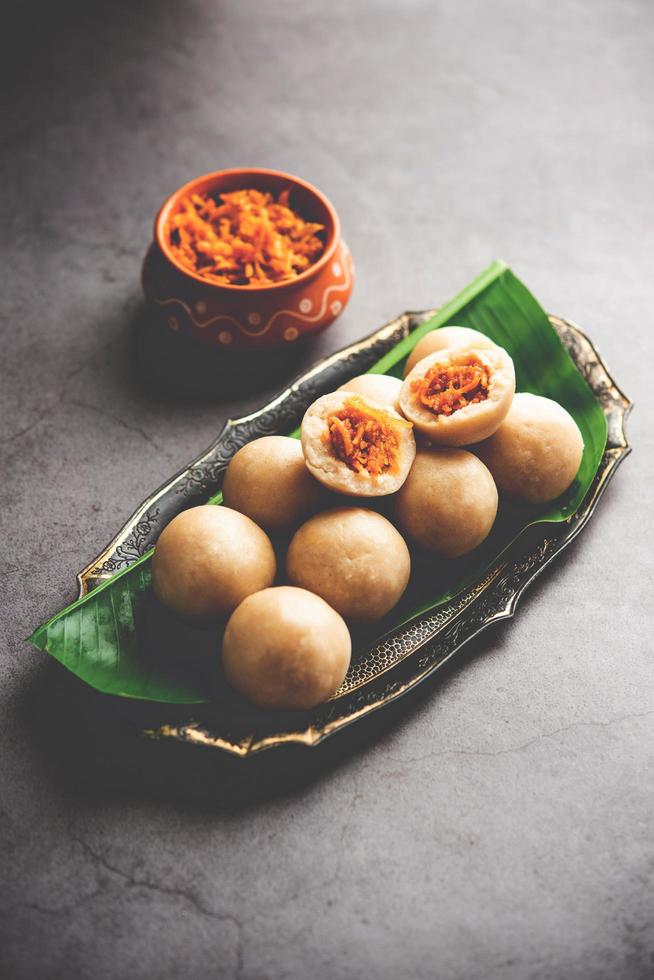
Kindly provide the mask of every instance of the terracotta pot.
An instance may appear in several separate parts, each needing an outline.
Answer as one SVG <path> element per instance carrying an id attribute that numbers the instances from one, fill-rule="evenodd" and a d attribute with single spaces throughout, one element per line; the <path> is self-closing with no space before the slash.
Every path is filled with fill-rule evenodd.
<path id="1" fill-rule="evenodd" d="M 349 251 L 340 234 L 340 222 L 332 205 L 318 190 L 299 178 L 282 172 L 262 169 L 233 169 L 213 173 L 194 179 L 174 192 L 164 203 L 155 220 L 153 241 L 145 257 L 142 274 L 144 292 L 158 320 L 170 330 L 186 334 L 202 343 L 227 349 L 267 348 L 293 344 L 324 329 L 342 312 L 348 302 L 353 286 L 354 269 Z M 319 222 L 325 226 L 326 242 L 324 251 L 312 266 L 292 280 L 265 286 L 216 285 L 187 269 L 175 258 L 168 245 L 166 230 L 168 220 L 181 198 L 191 193 L 211 193 L 250 188 L 277 193 L 290 187 L 290 207 L 307 219 Z"/>

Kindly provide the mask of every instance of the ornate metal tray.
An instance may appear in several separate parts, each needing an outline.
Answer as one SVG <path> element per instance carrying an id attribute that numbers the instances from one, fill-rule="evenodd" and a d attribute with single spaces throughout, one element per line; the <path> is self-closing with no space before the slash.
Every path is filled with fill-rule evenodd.
<path id="1" fill-rule="evenodd" d="M 514 615 L 520 597 L 541 571 L 568 545 L 587 523 L 617 466 L 630 451 L 624 425 L 632 405 L 612 379 L 598 352 L 580 329 L 562 318 L 550 315 L 550 321 L 606 414 L 608 429 L 607 446 L 592 485 L 578 510 L 564 523 L 538 525 L 519 536 L 494 567 L 487 571 L 473 586 L 439 608 L 392 631 L 354 660 L 342 687 L 332 699 L 309 712 L 279 713 L 225 711 L 221 704 L 175 710 L 160 705 L 153 723 L 150 709 L 146 735 L 215 748 L 242 757 L 288 743 L 313 746 L 355 721 L 402 697 L 453 658 L 469 640 L 491 624 Z M 228 421 L 219 437 L 207 451 L 158 490 L 142 504 L 100 555 L 78 574 L 80 597 L 138 558 L 153 545 L 165 524 L 184 508 L 205 501 L 220 489 L 223 475 L 231 456 L 245 443 L 259 436 L 288 432 L 297 426 L 310 402 L 365 370 L 436 311 L 406 312 L 361 341 L 326 358 L 296 380 L 261 410 L 247 417 Z"/>

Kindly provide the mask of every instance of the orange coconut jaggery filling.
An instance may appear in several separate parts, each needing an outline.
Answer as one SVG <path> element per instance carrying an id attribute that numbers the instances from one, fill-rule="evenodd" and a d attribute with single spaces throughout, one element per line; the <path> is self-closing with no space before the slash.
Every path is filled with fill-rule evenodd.
<path id="1" fill-rule="evenodd" d="M 411 389 L 420 404 L 435 414 L 448 416 L 466 406 L 487 400 L 490 382 L 490 370 L 477 359 L 468 357 L 454 359 L 447 364 L 436 364 L 429 368 L 423 377 L 415 380 L 411 383 Z"/>
<path id="2" fill-rule="evenodd" d="M 397 468 L 400 446 L 398 429 L 411 424 L 390 417 L 387 413 L 373 409 L 357 399 L 351 399 L 340 409 L 327 417 L 328 438 L 335 455 L 356 473 L 367 471 L 373 478 L 389 471 L 394 472 Z"/>
<path id="3" fill-rule="evenodd" d="M 194 193 L 184 197 L 168 222 L 167 232 L 170 251 L 183 266 L 210 282 L 222 285 L 266 285 L 292 279 L 310 267 L 324 251 L 324 225 L 303 219 L 289 204 L 290 189 L 282 191 L 275 200 L 271 193 L 248 188 L 215 195 Z"/>

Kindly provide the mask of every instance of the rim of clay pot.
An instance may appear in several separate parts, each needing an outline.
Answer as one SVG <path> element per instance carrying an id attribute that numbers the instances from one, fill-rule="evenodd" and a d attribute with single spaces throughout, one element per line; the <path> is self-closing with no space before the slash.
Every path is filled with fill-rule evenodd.
<path id="1" fill-rule="evenodd" d="M 340 222 L 335 209 L 326 196 L 310 183 L 296 176 L 283 171 L 264 168 L 241 167 L 210 172 L 194 178 L 174 191 L 164 202 L 155 218 L 154 229 L 155 240 L 167 260 L 185 276 L 196 281 L 206 288 L 243 294 L 255 292 L 259 293 L 277 290 L 291 289 L 315 277 L 332 260 L 340 239 Z M 254 181 L 250 185 L 256 187 L 257 177 L 273 177 L 300 188 L 314 198 L 325 210 L 329 219 L 326 229 L 327 239 L 323 253 L 315 263 L 294 278 L 275 283 L 238 285 L 212 283 L 178 261 L 171 250 L 167 241 L 166 228 L 168 220 L 182 197 L 194 192 L 201 185 L 204 191 L 211 189 L 212 184 L 237 175 L 244 177 L 244 187 L 248 186 L 247 181 Z"/>

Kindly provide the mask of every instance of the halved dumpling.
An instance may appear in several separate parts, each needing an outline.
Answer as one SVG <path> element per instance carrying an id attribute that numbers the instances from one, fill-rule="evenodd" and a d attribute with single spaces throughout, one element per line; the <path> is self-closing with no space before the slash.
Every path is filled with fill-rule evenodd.
<path id="1" fill-rule="evenodd" d="M 400 408 L 405 417 L 413 423 L 417 430 L 437 445 L 459 446 L 471 444 L 487 438 L 495 432 L 509 411 L 515 390 L 515 374 L 512 360 L 503 348 L 495 346 L 487 349 L 453 349 L 437 352 L 422 359 L 405 378 L 400 396 Z"/>
<path id="2" fill-rule="evenodd" d="M 311 405 L 303 419 L 301 429 L 301 441 L 307 467 L 314 477 L 331 489 L 344 494 L 369 497 L 394 493 L 404 482 L 415 457 L 416 449 L 412 425 L 393 409 L 374 400 L 346 391 L 339 391 L 323 396 Z"/>
<path id="3" fill-rule="evenodd" d="M 390 375 L 378 374 L 364 374 L 354 378 L 340 386 L 337 390 L 354 392 L 376 401 L 383 405 L 389 405 L 397 411 L 399 396 L 402 384 L 400 379 Z"/>
<path id="4" fill-rule="evenodd" d="M 446 349 L 461 348 L 488 349 L 496 346 L 494 342 L 486 335 L 471 328 L 456 326 L 448 326 L 433 330 L 420 339 L 408 357 L 404 367 L 403 376 L 406 377 L 416 364 L 426 356 Z"/>

